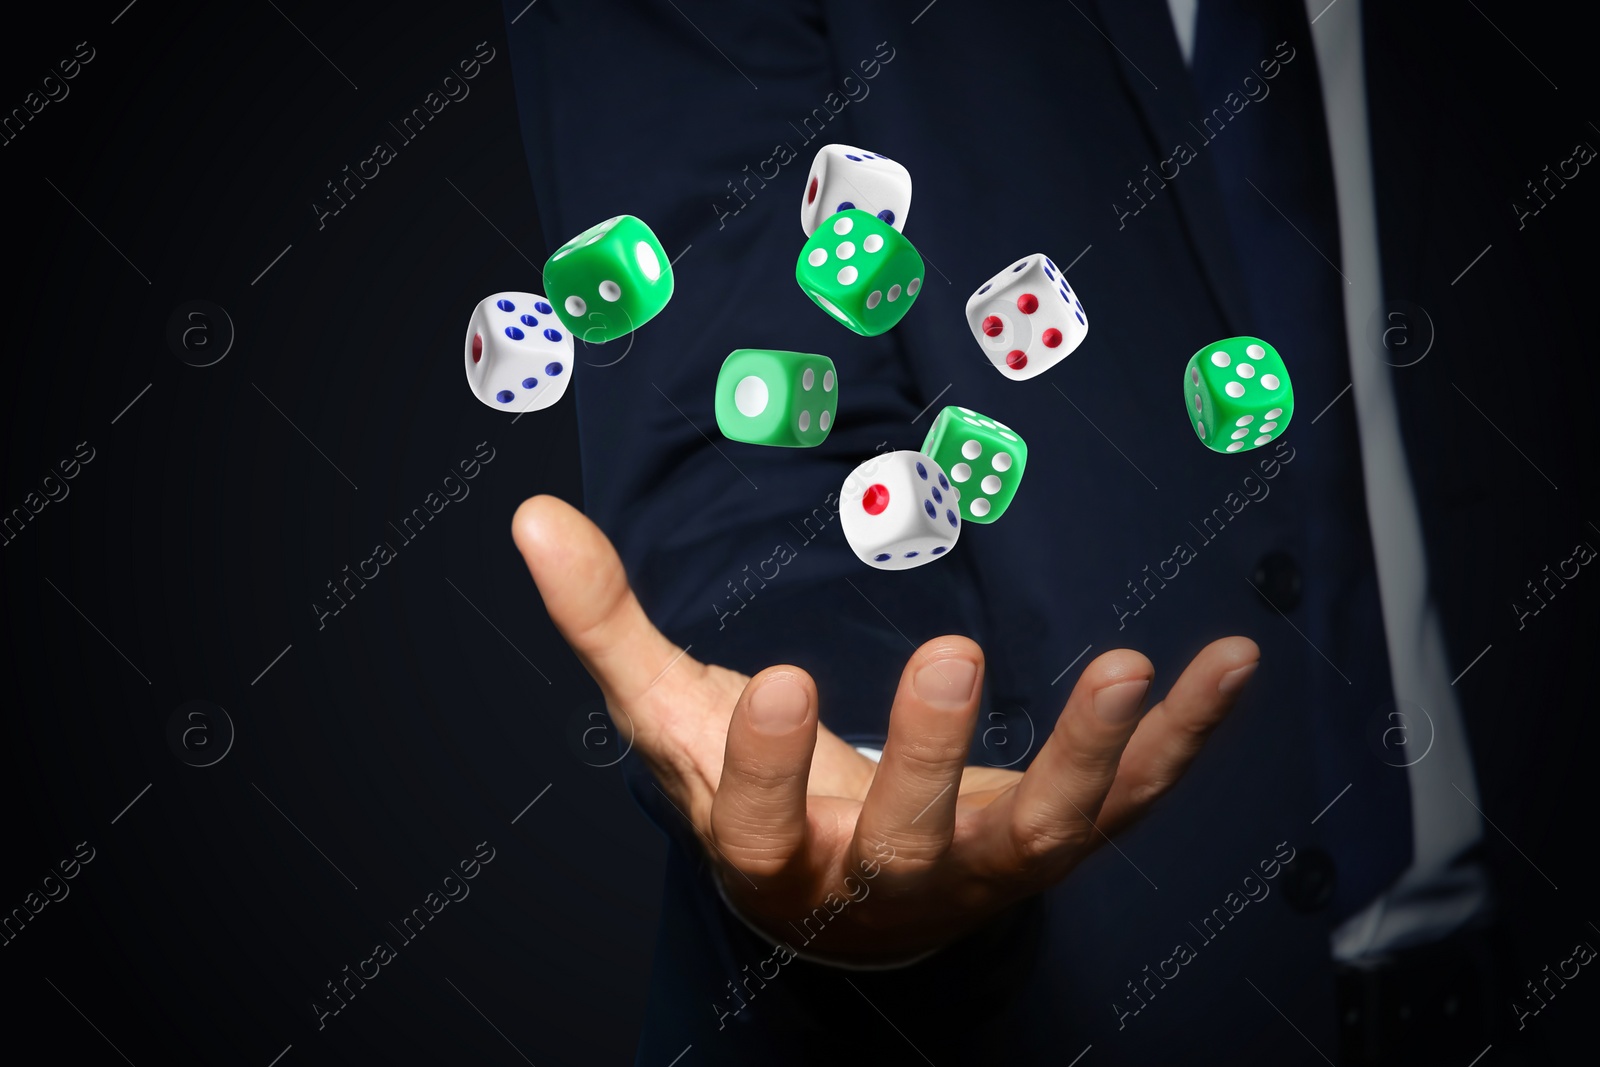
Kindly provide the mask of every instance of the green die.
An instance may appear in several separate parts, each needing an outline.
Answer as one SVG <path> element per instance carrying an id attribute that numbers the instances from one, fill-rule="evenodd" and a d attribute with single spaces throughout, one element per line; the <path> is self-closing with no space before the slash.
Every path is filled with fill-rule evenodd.
<path id="1" fill-rule="evenodd" d="M 1012 500 L 1023 475 L 1027 458 L 1027 444 L 1010 428 L 966 407 L 947 406 L 940 412 L 920 450 L 947 472 L 955 488 L 963 520 L 981 523 L 994 522 L 1005 512 Z"/>
<path id="2" fill-rule="evenodd" d="M 824 355 L 779 350 L 741 349 L 732 351 L 722 365 L 716 385 L 715 412 L 719 428 L 730 439 L 746 443 L 788 447 L 808 447 L 820 444 L 827 436 L 837 412 L 838 386 L 834 363 Z"/>
<path id="3" fill-rule="evenodd" d="M 666 306 L 674 290 L 672 266 L 656 236 L 642 220 L 630 215 L 619 215 L 600 223 L 566 242 L 551 255 L 544 268 L 545 293 L 572 335 L 589 343 L 600 343 L 621 337 L 643 325 Z"/>
<path id="4" fill-rule="evenodd" d="M 1184 390 L 1187 414 L 1199 438 L 1215 452 L 1235 452 L 1258 447 L 1278 437 L 1286 429 L 1294 409 L 1292 388 L 1284 363 L 1273 346 L 1258 338 L 1240 335 L 1204 347 L 1191 358 L 1185 371 Z"/>
<path id="5" fill-rule="evenodd" d="M 908 311 L 922 285 L 925 270 L 923 258 L 899 231 L 867 211 L 851 208 L 823 219 L 802 250 L 796 265 L 796 281 L 814 302 L 858 334 L 874 336 L 893 328 Z"/>

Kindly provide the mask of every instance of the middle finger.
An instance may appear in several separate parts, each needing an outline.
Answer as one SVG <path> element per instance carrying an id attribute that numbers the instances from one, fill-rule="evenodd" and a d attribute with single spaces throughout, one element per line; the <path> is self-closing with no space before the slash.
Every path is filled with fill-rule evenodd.
<path id="1" fill-rule="evenodd" d="M 905 668 L 891 711 L 888 733 L 879 766 L 863 803 L 856 830 L 855 847 L 860 856 L 878 852 L 885 843 L 895 850 L 898 871 L 902 859 L 914 867 L 937 860 L 947 850 L 953 835 L 958 788 L 968 753 L 981 693 L 983 657 L 978 645 L 964 637 L 937 638 L 918 649 Z"/>

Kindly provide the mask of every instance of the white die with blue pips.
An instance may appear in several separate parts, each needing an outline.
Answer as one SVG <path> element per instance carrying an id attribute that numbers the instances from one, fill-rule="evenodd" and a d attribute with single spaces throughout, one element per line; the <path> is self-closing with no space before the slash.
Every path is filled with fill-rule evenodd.
<path id="1" fill-rule="evenodd" d="M 911 201 L 912 183 L 908 170 L 901 164 L 880 154 L 841 144 L 829 144 L 818 150 L 807 178 L 801 206 L 802 229 L 809 239 L 824 220 L 843 210 L 854 208 L 876 215 L 895 230 L 903 232 Z"/>
<path id="2" fill-rule="evenodd" d="M 520 413 L 549 407 L 564 395 L 573 372 L 574 346 L 571 337 L 545 297 L 531 293 L 503 292 L 486 297 L 473 311 L 465 339 L 465 370 L 472 392 L 486 407 Z"/>

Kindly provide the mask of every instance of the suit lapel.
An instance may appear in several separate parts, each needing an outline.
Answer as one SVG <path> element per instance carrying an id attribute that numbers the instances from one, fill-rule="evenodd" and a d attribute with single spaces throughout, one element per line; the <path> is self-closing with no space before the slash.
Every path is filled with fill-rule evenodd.
<path id="1" fill-rule="evenodd" d="M 1247 332 L 1250 319 L 1248 298 L 1229 235 L 1215 173 L 1206 157 L 1206 137 L 1191 124 L 1223 101 L 1210 102 L 1204 109 L 1195 101 L 1190 75 L 1180 53 L 1167 4 L 1162 0 L 1096 0 L 1087 17 L 1096 18 L 1119 54 L 1113 61 L 1126 88 L 1141 110 L 1154 155 L 1150 172 L 1179 170 L 1166 184 L 1166 192 L 1173 195 L 1180 222 L 1227 328 L 1234 333 Z M 1183 166 L 1174 156 L 1179 146 L 1187 146 L 1194 156 Z M 1249 71 L 1240 71 L 1241 80 Z"/>

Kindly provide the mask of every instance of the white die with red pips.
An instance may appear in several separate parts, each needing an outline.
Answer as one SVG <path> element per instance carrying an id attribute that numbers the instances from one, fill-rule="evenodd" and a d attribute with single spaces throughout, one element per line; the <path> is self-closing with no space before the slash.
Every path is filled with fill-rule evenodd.
<path id="1" fill-rule="evenodd" d="M 875 568 L 885 570 L 905 570 L 926 564 L 946 554 L 958 541 L 962 524 L 956 504 L 957 494 L 943 470 L 932 458 L 914 451 L 906 450 L 881 454 L 862 463 L 846 478 L 840 493 L 841 524 L 849 546 L 862 561 Z"/>
<path id="2" fill-rule="evenodd" d="M 966 316 L 975 338 L 997 370 L 1016 381 L 1032 378 L 1058 363 L 1079 346 L 1087 335 L 1087 317 L 1081 301 L 1053 262 L 1043 254 L 1032 254 L 1005 268 L 979 288 L 967 301 Z"/>
<path id="3" fill-rule="evenodd" d="M 465 339 L 465 371 L 473 394 L 488 407 L 519 413 L 547 408 L 560 400 L 572 375 L 574 348 L 571 337 L 545 297 L 531 293 L 503 292 L 486 297 L 473 311 Z"/>

